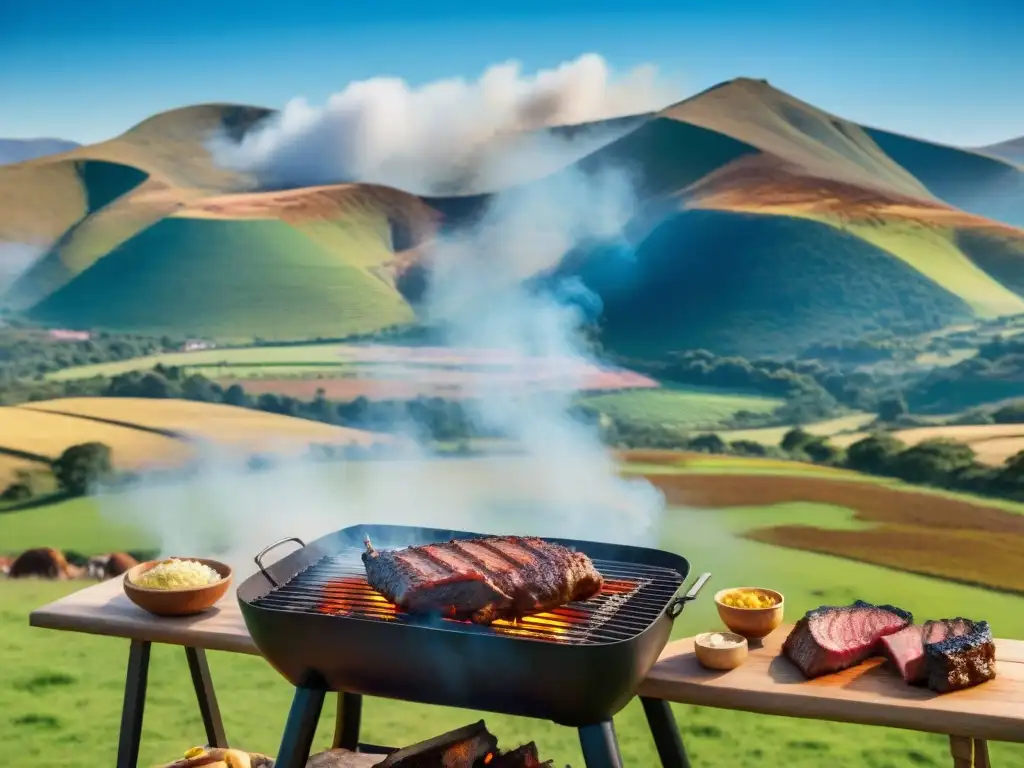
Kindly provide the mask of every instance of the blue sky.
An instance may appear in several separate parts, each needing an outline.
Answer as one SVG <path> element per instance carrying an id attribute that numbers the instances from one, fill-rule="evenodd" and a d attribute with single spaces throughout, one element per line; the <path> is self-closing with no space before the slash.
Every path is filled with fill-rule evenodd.
<path id="1" fill-rule="evenodd" d="M 1018 0 L 862 0 L 858 2 L 646 0 L 613 3 L 596 0 L 524 0 L 514 3 L 497 0 L 334 0 L 330 2 L 239 0 L 89 0 L 0 0 L 0 137 L 54 136 L 88 142 L 113 136 L 155 112 L 191 103 L 225 101 L 276 107 L 301 94 L 317 104 L 350 81 L 378 75 L 400 76 L 415 84 L 451 75 L 475 79 L 489 64 L 519 59 L 527 71 L 552 66 L 587 52 L 600 53 L 618 70 L 649 62 L 680 83 L 681 97 L 736 76 L 759 77 L 813 104 L 859 122 L 948 143 L 972 146 L 1024 135 L 1024 4 Z"/>

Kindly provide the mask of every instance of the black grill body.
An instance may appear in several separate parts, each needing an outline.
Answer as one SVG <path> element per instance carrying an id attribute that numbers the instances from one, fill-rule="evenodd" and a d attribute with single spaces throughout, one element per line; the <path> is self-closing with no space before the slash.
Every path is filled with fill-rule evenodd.
<path id="1" fill-rule="evenodd" d="M 336 691 L 546 719 L 575 728 L 606 721 L 626 705 L 668 641 L 674 616 L 681 605 L 676 593 L 691 570 L 686 558 L 660 550 L 595 542 L 547 539 L 587 554 L 606 578 L 616 582 L 635 581 L 637 588 L 602 601 L 602 597 L 568 606 L 561 615 L 586 619 L 553 636 L 546 628 L 524 631 L 483 627 L 439 618 L 375 614 L 372 609 L 351 610 L 347 615 L 325 614 L 316 608 L 327 581 L 365 577 L 359 554 L 367 535 L 379 549 L 474 538 L 482 533 L 383 525 L 364 525 L 347 528 L 314 541 L 245 580 L 236 591 L 244 621 L 262 655 L 292 684 L 303 689 Z"/>

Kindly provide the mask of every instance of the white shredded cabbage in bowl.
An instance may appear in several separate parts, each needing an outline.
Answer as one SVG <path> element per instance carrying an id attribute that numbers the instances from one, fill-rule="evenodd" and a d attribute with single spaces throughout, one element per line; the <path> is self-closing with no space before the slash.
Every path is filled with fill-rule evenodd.
<path id="1" fill-rule="evenodd" d="M 220 574 L 212 568 L 197 561 L 172 558 L 161 562 L 146 571 L 133 580 L 136 585 L 146 588 L 172 590 L 206 586 L 221 580 Z"/>

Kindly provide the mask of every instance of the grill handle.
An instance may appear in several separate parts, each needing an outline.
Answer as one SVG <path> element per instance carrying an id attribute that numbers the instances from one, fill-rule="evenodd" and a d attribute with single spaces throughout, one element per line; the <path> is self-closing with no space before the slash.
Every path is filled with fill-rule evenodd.
<path id="1" fill-rule="evenodd" d="M 700 591 L 705 584 L 711 577 L 711 573 L 703 573 L 697 579 L 686 594 L 674 598 L 669 604 L 666 609 L 666 613 L 669 618 L 673 620 L 681 613 L 686 603 L 696 599 Z"/>
<path id="2" fill-rule="evenodd" d="M 296 537 L 285 537 L 265 547 L 254 557 L 254 561 L 262 573 L 275 588 L 280 586 L 269 574 L 263 565 L 262 558 L 271 550 L 287 542 L 297 542 L 303 549 L 306 545 L 304 541 Z"/>

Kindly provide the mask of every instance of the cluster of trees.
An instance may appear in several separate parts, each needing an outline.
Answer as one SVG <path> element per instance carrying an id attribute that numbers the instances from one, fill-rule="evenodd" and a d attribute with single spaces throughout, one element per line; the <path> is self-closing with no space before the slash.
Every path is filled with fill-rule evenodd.
<path id="1" fill-rule="evenodd" d="M 185 342 L 184 338 L 169 336 L 156 337 L 100 332 L 85 340 L 65 340 L 53 337 L 45 331 L 21 326 L 12 320 L 4 327 L 0 327 L 0 385 L 6 386 L 16 381 L 37 380 L 49 373 L 69 367 L 116 361 L 180 350 Z"/>
<path id="2" fill-rule="evenodd" d="M 864 473 L 895 478 L 910 483 L 1024 501 L 1024 450 L 1012 456 L 1001 467 L 978 463 L 974 450 L 968 445 L 955 440 L 943 438 L 931 439 L 909 446 L 890 434 L 878 433 L 861 439 L 844 450 L 832 444 L 827 437 L 813 435 L 800 428 L 794 428 L 785 435 L 779 447 L 790 456 L 832 466 L 840 466 Z"/>

